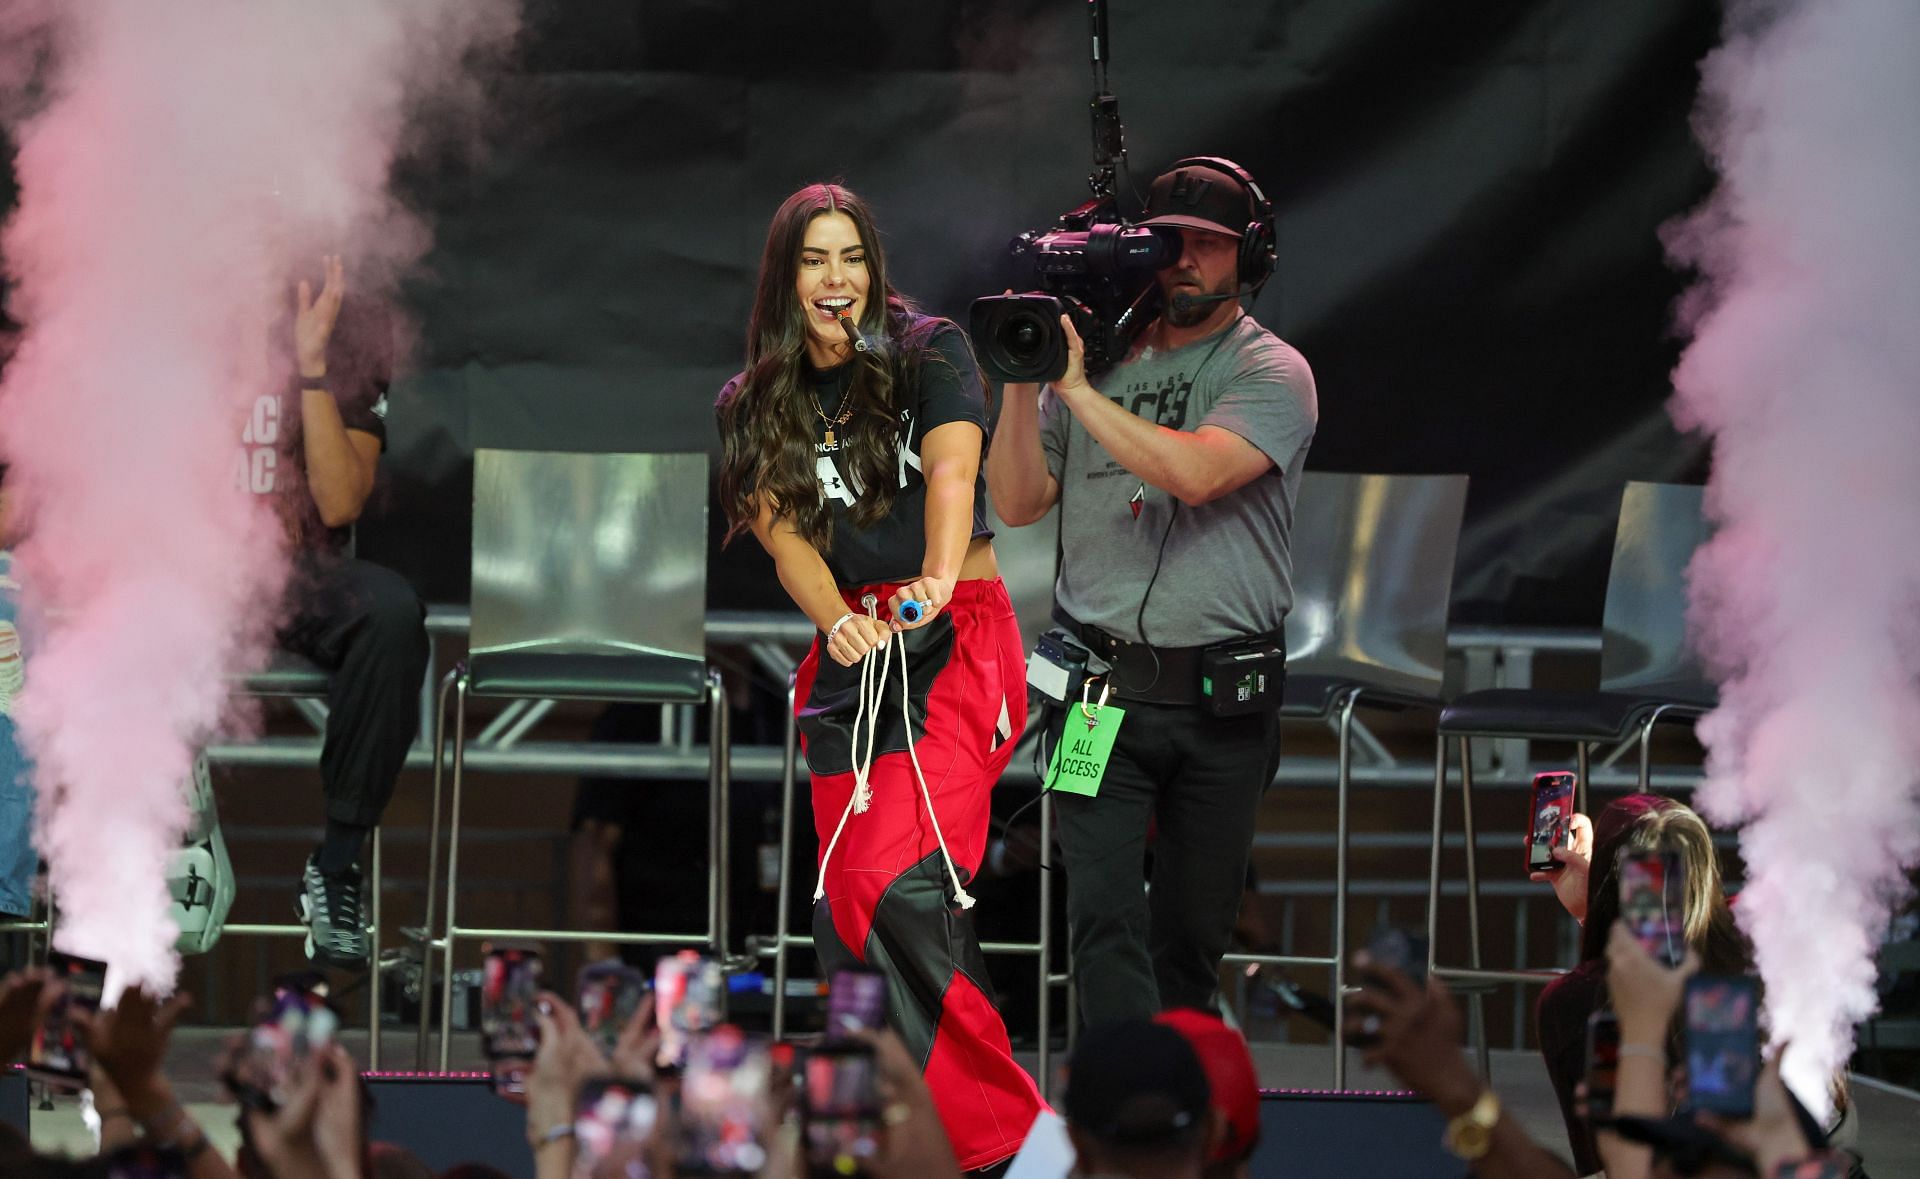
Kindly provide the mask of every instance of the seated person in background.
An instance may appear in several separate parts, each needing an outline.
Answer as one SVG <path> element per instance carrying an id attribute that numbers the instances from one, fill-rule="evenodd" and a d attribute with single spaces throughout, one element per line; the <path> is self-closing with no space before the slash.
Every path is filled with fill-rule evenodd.
<path id="1" fill-rule="evenodd" d="M 1203 1169 L 1203 1179 L 1247 1179 L 1251 1158 L 1260 1140 L 1260 1097 L 1257 1074 L 1245 1037 L 1215 1014 L 1189 1008 L 1162 1012 L 1154 1017 L 1154 1023 L 1174 1029 L 1186 1039 L 1207 1075 L 1216 1132 Z"/>
<path id="2" fill-rule="evenodd" d="M 1681 857 L 1686 877 L 1683 923 L 1687 944 L 1700 957 L 1708 973 L 1747 974 L 1754 970 L 1750 948 L 1734 922 L 1723 891 L 1720 870 L 1708 827 L 1694 811 L 1673 799 L 1638 793 L 1618 800 L 1601 812 L 1597 823 L 1578 813 L 1571 818 L 1572 848 L 1556 847 L 1553 857 L 1563 865 L 1556 873 L 1535 873 L 1531 879 L 1551 882 L 1560 901 L 1582 925 L 1580 961 L 1574 970 L 1545 986 L 1536 1006 L 1538 1040 L 1563 1113 L 1576 1166 L 1582 1175 L 1600 1171 L 1601 1163 L 1590 1127 L 1575 1111 L 1574 1087 L 1585 1075 L 1586 1024 L 1591 1013 L 1607 1006 L 1605 955 L 1609 930 L 1620 913 L 1618 866 L 1621 856 L 1645 852 L 1675 852 Z"/>
<path id="3" fill-rule="evenodd" d="M 420 691 L 428 656 L 424 605 L 401 574 L 349 555 L 350 529 L 369 501 L 385 441 L 386 381 L 391 349 L 390 331 L 373 308 L 346 302 L 342 264 L 337 256 L 325 259 L 325 282 L 316 296 L 305 280 L 299 283 L 292 344 L 297 370 L 288 390 L 262 392 L 245 424 L 238 474 L 248 491 L 271 500 L 283 523 L 294 561 L 279 644 L 330 671 L 328 718 L 320 766 L 326 809 L 326 836 L 305 864 L 297 907 L 310 929 L 306 953 L 318 965 L 364 970 L 369 954 L 359 861 L 367 834 L 379 822 L 418 729 Z"/>
<path id="4" fill-rule="evenodd" d="M 23 751 L 19 747 L 12 717 L 14 701 L 23 686 L 24 652 L 16 626 L 18 585 L 13 577 L 10 550 L 13 525 L 5 485 L 6 468 L 0 464 L 0 916 L 26 917 L 32 913 L 31 888 L 39 865 L 31 834 L 35 799 Z"/>
<path id="5" fill-rule="evenodd" d="M 1064 1109 L 1068 1135 L 1076 1155 L 1074 1175 L 1147 1179 L 1200 1179 L 1215 1138 L 1216 1118 L 1212 1110 L 1208 1075 L 1184 1035 L 1170 1027 L 1139 1019 L 1092 1026 L 1077 1041 L 1068 1070 Z"/>

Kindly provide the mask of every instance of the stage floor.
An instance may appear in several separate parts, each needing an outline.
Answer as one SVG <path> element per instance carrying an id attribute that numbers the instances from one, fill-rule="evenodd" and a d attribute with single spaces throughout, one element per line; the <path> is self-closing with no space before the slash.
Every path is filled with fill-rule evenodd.
<path id="1" fill-rule="evenodd" d="M 1855 1078 L 1854 1093 L 1860 1114 L 1860 1144 L 1869 1172 L 1878 1175 L 1920 1175 L 1920 1094 L 1871 1080 Z M 230 1157 L 237 1140 L 234 1105 L 224 1101 L 211 1063 L 221 1042 L 230 1032 L 192 1027 L 178 1032 L 169 1055 L 169 1070 L 181 1097 L 217 1147 Z M 1496 1050 L 1492 1055 L 1493 1081 L 1506 1107 L 1537 1141 L 1565 1155 L 1564 1124 L 1538 1054 Z M 1326 1047 L 1279 1043 L 1254 1043 L 1253 1050 L 1263 1087 L 1277 1089 L 1330 1089 L 1332 1059 Z M 31 1134 L 37 1149 L 81 1154 L 91 1150 L 75 1098 L 57 1096 L 51 1110 L 34 1110 Z M 384 1064 L 397 1070 L 411 1067 L 414 1037 L 394 1030 L 383 1037 Z M 1362 1068 L 1357 1053 L 1349 1055 L 1349 1089 L 1397 1089 L 1388 1075 Z M 475 1035 L 461 1034 L 455 1038 L 454 1067 L 482 1068 Z M 344 1040 L 357 1059 L 365 1060 L 366 1033 L 349 1033 Z M 1029 1052 L 1021 1060 L 1031 1072 L 1036 1062 Z"/>

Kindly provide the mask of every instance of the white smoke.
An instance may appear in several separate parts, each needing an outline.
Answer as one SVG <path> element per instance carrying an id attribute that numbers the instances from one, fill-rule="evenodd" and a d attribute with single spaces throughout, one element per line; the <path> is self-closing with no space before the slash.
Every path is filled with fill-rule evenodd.
<path id="1" fill-rule="evenodd" d="M 20 200 L 0 240 L 21 335 L 0 387 L 9 488 L 25 501 L 29 537 L 17 552 L 29 607 L 48 624 L 34 644 L 18 715 L 41 795 L 40 836 L 62 911 L 61 946 L 113 962 L 119 978 L 170 987 L 176 969 L 162 868 L 187 818 L 180 792 L 196 750 L 227 713 L 229 675 L 258 661 L 274 622 L 286 567 L 277 523 L 240 490 L 234 474 L 245 413 L 258 394 L 284 385 L 292 362 L 269 347 L 270 330 L 290 312 L 289 274 L 317 275 L 322 250 L 345 253 L 350 290 L 379 296 L 428 243 L 423 224 L 388 194 L 389 169 L 420 102 L 472 89 L 462 67 L 474 50 L 503 46 L 516 31 L 517 0 L 166 0 L 6 0 L 0 110 L 14 118 Z"/>
<path id="2" fill-rule="evenodd" d="M 1724 45 L 1705 61 L 1698 127 L 1721 181 L 1707 206 L 1668 234 L 1670 253 L 1702 276 L 1683 308 L 1692 339 L 1675 374 L 1675 418 L 1712 435 L 1715 454 L 1707 504 L 1720 530 L 1691 568 L 1693 626 L 1722 681 L 1720 707 L 1699 726 L 1710 756 L 1700 802 L 1716 821 L 1739 825 L 1749 880 L 1736 909 L 1757 950 L 1774 1041 L 1792 1040 L 1786 1078 L 1805 1102 L 1825 1107 L 1828 1081 L 1850 1056 L 1854 1024 L 1874 1011 L 1874 951 L 1920 851 L 1920 351 L 1920 11 L 1911 0 L 1731 0 Z"/>

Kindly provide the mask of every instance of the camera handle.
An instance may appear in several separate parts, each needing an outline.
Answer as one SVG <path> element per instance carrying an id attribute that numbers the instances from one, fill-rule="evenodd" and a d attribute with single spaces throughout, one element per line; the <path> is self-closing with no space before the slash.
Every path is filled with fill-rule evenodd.
<path id="1" fill-rule="evenodd" d="M 1092 50 L 1091 59 L 1094 76 L 1095 92 L 1090 103 L 1094 165 L 1089 178 L 1089 187 L 1096 199 L 1106 200 L 1114 197 L 1117 171 L 1125 162 L 1124 132 L 1116 97 L 1108 92 L 1106 71 L 1110 52 L 1106 0 L 1087 0 Z"/>

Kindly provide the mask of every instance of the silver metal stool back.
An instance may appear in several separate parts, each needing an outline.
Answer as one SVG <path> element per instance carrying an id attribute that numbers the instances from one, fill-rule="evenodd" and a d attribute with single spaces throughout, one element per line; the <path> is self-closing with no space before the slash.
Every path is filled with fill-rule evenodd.
<path id="1" fill-rule="evenodd" d="M 1600 687 L 1605 691 L 1640 693 L 1711 705 L 1718 696 L 1687 637 L 1687 570 L 1694 553 L 1711 533 L 1704 512 L 1704 487 L 1634 482 L 1625 487 L 1615 539 L 1604 610 Z"/>
<path id="2" fill-rule="evenodd" d="M 1405 476 L 1308 472 L 1302 482 L 1292 532 L 1294 605 L 1286 620 L 1289 678 L 1322 676 L 1365 683 L 1376 693 L 1400 692 L 1427 702 L 1440 695 L 1446 652 L 1446 629 L 1453 569 L 1468 483 L 1461 475 Z"/>
<path id="3" fill-rule="evenodd" d="M 491 655 L 534 651 L 557 654 L 652 654 L 705 668 L 707 456 L 703 454 L 609 454 L 484 450 L 475 453 L 470 658 L 477 672 Z"/>
<path id="4" fill-rule="evenodd" d="M 721 681 L 705 660 L 707 457 L 704 453 L 619 454 L 481 450 L 475 456 L 470 655 L 443 680 L 435 737 L 435 789 L 428 879 L 436 879 L 444 719 L 450 690 L 456 698 L 444 930 L 431 944 L 442 951 L 440 1067 L 450 1062 L 452 969 L 456 942 L 490 937 L 707 947 L 722 957 L 727 952 L 727 843 L 724 830 L 730 779 L 728 712 Z M 462 928 L 456 918 L 466 699 L 469 694 L 549 702 L 562 699 L 704 705 L 709 713 L 708 920 L 705 931 L 680 933 Z M 432 930 L 435 899 L 430 885 L 425 923 Z M 427 1024 L 422 1020 L 419 1052 L 424 1063 Z M 531 710 L 514 731 L 538 718 Z"/>

